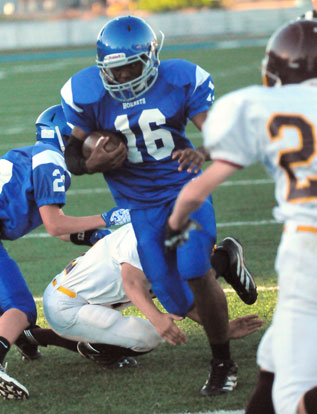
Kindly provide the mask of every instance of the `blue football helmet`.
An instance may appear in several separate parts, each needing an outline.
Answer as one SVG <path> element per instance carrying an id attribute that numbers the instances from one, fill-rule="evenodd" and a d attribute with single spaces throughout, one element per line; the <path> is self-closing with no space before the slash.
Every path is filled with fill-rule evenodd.
<path id="1" fill-rule="evenodd" d="M 159 49 L 156 35 L 152 29 L 143 19 L 133 16 L 124 16 L 113 19 L 106 24 L 101 30 L 97 38 L 97 53 L 96 62 L 99 69 L 100 67 L 100 75 L 105 88 L 110 94 L 115 99 L 122 102 L 132 101 L 139 97 L 152 87 L 158 77 L 159 53 L 162 47 L 164 37 L 162 33 L 162 40 Z M 137 62 L 141 62 L 143 66 L 141 75 L 131 81 L 120 83 L 115 79 L 111 69 L 131 64 Z"/>
<path id="2" fill-rule="evenodd" d="M 48 143 L 55 146 L 63 152 L 64 152 L 67 138 L 71 135 L 72 127 L 71 125 L 67 123 L 63 110 L 61 105 L 56 105 L 51 107 L 50 107 L 41 113 L 38 117 L 35 123 L 36 129 L 36 139 L 41 142 Z"/>

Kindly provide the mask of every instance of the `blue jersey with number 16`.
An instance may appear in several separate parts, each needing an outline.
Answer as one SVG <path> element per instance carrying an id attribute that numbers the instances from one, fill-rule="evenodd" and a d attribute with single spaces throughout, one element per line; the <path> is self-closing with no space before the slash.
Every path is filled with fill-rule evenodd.
<path id="1" fill-rule="evenodd" d="M 68 122 L 82 129 L 88 133 L 98 130 L 110 130 L 121 133 L 125 138 L 128 149 L 128 156 L 122 167 L 104 175 L 114 198 L 118 206 L 131 209 L 159 205 L 174 199 L 182 187 L 197 174 L 184 172 L 178 172 L 178 161 L 171 158 L 174 150 L 194 147 L 185 134 L 185 129 L 188 119 L 192 118 L 197 114 L 208 110 L 214 99 L 214 86 L 210 75 L 200 67 L 188 61 L 176 59 L 161 61 L 158 71 L 158 77 L 154 85 L 137 100 L 129 102 L 121 102 L 113 99 L 105 89 L 96 66 L 89 67 L 72 76 L 61 90 L 64 113 Z"/>

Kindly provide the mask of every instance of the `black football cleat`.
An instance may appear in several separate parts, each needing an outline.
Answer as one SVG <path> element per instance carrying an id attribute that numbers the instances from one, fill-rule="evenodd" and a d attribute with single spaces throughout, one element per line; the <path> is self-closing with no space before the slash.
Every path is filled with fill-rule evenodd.
<path id="1" fill-rule="evenodd" d="M 29 398 L 29 393 L 27 389 L 15 379 L 9 376 L 6 372 L 6 363 L 4 367 L 1 363 L 0 366 L 0 398 L 7 400 L 23 400 Z"/>
<path id="2" fill-rule="evenodd" d="M 227 237 L 220 242 L 214 250 L 211 261 L 217 271 L 217 260 L 222 260 L 217 257 L 217 252 L 226 252 L 229 258 L 229 264 L 226 271 L 221 274 L 229 285 L 230 284 L 244 303 L 251 305 L 256 302 L 258 294 L 256 284 L 251 273 L 245 264 L 242 245 L 237 239 L 231 237 Z M 219 257 L 223 257 L 221 254 Z"/>
<path id="3" fill-rule="evenodd" d="M 107 353 L 98 350 L 94 348 L 92 344 L 83 342 L 78 342 L 77 347 L 78 353 L 83 357 L 89 359 L 93 361 L 103 368 L 110 369 L 115 369 L 129 367 L 134 367 L 137 365 L 137 361 L 134 358 L 125 356 L 115 357 L 112 356 Z"/>
<path id="4" fill-rule="evenodd" d="M 200 394 L 204 396 L 214 396 L 230 392 L 236 387 L 237 383 L 237 379 L 238 365 L 234 361 L 230 360 L 220 360 L 212 359 L 211 364 L 210 373 L 205 384 L 200 390 Z"/>
<path id="5" fill-rule="evenodd" d="M 38 343 L 34 337 L 29 329 L 25 329 L 22 333 L 17 339 L 15 342 L 15 344 L 18 350 L 22 356 L 22 360 L 25 361 L 29 361 L 36 360 L 40 358 L 41 358 L 41 353 L 38 349 Z"/>

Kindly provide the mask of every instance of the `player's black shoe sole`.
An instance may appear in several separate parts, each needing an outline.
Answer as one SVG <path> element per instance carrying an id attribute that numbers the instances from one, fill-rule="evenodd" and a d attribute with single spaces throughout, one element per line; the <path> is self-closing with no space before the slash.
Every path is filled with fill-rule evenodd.
<path id="1" fill-rule="evenodd" d="M 237 386 L 237 377 L 238 367 L 236 363 L 231 360 L 212 360 L 211 363 L 210 373 L 208 377 L 206 382 L 200 391 L 201 395 L 206 396 L 213 396 L 222 394 L 230 392 Z"/>
<path id="2" fill-rule="evenodd" d="M 0 397 L 5 400 L 20 400 L 27 399 L 29 396 L 28 390 L 21 384 L 15 379 L 9 376 L 6 372 L 6 368 L 0 364 Z"/>
<path id="3" fill-rule="evenodd" d="M 137 365 L 137 361 L 134 358 L 122 356 L 118 358 L 119 357 L 113 357 L 110 355 L 97 350 L 89 343 L 82 342 L 78 342 L 77 347 L 78 353 L 83 357 L 89 359 L 93 361 L 103 368 L 110 369 L 115 369 L 129 367 L 134 367 Z"/>
<path id="4" fill-rule="evenodd" d="M 229 264 L 225 273 L 220 275 L 223 276 L 227 283 L 230 284 L 244 303 L 251 305 L 256 302 L 258 294 L 256 284 L 251 273 L 245 263 L 242 244 L 236 239 L 228 236 L 219 243 L 213 253 L 211 261 L 216 269 L 217 264 L 217 260 L 222 260 L 217 257 L 218 251 L 221 258 L 223 252 L 226 252 L 229 258 Z"/>

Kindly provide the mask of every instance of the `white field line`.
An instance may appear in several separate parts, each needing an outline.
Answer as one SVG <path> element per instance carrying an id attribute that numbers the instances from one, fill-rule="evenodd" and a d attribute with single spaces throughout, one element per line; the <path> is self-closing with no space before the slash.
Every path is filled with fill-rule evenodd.
<path id="1" fill-rule="evenodd" d="M 75 57 L 72 59 L 66 59 L 62 58 L 58 61 L 48 62 L 39 64 L 37 63 L 32 63 L 27 65 L 19 63 L 11 65 L 6 69 L 0 70 L 0 81 L 2 80 L 7 81 L 7 78 L 18 75 L 19 76 L 21 72 L 26 73 L 43 73 L 49 71 L 64 70 L 64 68 L 70 65 L 73 65 L 75 60 L 83 63 L 87 61 L 87 57 Z M 229 78 L 232 73 L 245 73 L 252 72 L 259 69 L 258 63 L 252 63 L 254 64 L 244 65 L 238 67 L 222 68 L 221 70 L 212 72 L 212 76 L 217 85 L 217 79 L 222 78 Z M 14 114 L 10 114 L 12 121 L 11 123 L 15 125 L 14 127 L 6 128 L 0 128 L 0 135 L 8 135 L 21 134 L 25 133 L 25 126 L 22 119 L 20 124 L 17 124 L 17 120 Z M 225 42 L 219 42 L 217 49 L 230 48 L 234 48 L 239 47 L 239 42 L 223 41 Z M 12 143 L 0 144 L 0 151 L 4 150 L 6 151 L 12 148 Z M 201 134 L 197 132 L 189 135 L 189 138 L 195 141 L 197 139 L 201 139 Z M 14 147 L 32 145 L 29 141 L 25 143 L 14 143 Z M 4 113 L 8 118 L 6 108 L 3 108 Z M 2 108 L 0 108 L 0 115 L 2 115 Z"/>
<path id="2" fill-rule="evenodd" d="M 229 180 L 221 184 L 221 186 L 234 186 L 243 185 L 241 186 L 248 185 L 256 185 L 273 184 L 273 180 L 269 178 L 266 179 L 244 180 L 229 181 Z M 95 193 L 110 193 L 109 189 L 105 187 L 105 188 L 101 187 L 103 188 L 88 189 L 84 189 L 70 190 L 67 193 L 68 197 L 70 194 L 71 196 L 76 195 L 83 195 L 87 194 L 87 195 Z"/>
<path id="3" fill-rule="evenodd" d="M 277 286 L 258 286 L 257 289 L 257 291 L 275 291 L 279 290 L 279 287 Z M 224 292 L 235 292 L 235 290 L 231 288 L 227 288 L 222 290 L 224 290 Z"/>
<path id="4" fill-rule="evenodd" d="M 70 59 L 61 59 L 58 61 L 43 63 L 39 64 L 39 63 L 21 64 L 20 62 L 15 64 L 10 65 L 7 69 L 3 68 L 0 72 L 0 80 L 5 80 L 9 77 L 12 77 L 21 73 L 25 74 L 30 73 L 43 73 L 51 71 L 56 71 L 60 70 L 62 71 L 68 66 L 73 65 L 75 61 L 80 62 L 86 63 L 87 59 L 86 57 Z"/>
<path id="5" fill-rule="evenodd" d="M 25 125 L 21 124 L 20 126 L 17 126 L 15 121 L 15 126 L 13 126 L 9 128 L 4 128 L 0 127 L 0 131 L 1 135 L 12 135 L 20 133 L 22 133 L 26 134 L 25 131 Z M 31 141 L 30 142 L 28 137 L 28 141 L 16 142 L 15 141 L 13 145 L 12 142 L 4 143 L 0 144 L 0 150 L 8 150 L 14 147 L 19 147 L 33 145 L 35 141 Z M 192 140 L 195 141 L 202 138 L 202 136 L 200 132 L 195 132 L 187 134 L 187 137 Z M 1 107 L 0 110 L 0 115 L 2 115 L 1 111 Z M 34 140 L 35 140 L 35 136 L 34 135 Z M 3 115 L 4 117 L 4 112 Z"/>
<path id="6" fill-rule="evenodd" d="M 27 141 L 17 142 L 8 142 L 0 144 L 0 150 L 3 151 L 7 151 L 13 148 L 16 148 L 26 146 L 34 145 L 36 139 L 35 136 L 35 129 L 34 132 L 34 141 L 31 141 L 30 138 L 31 137 L 33 133 L 29 133 L 25 131 L 25 126 L 21 124 L 20 126 L 16 126 L 8 128 L 4 128 L 0 127 L 0 132 L 1 136 L 5 136 L 6 135 L 8 136 L 12 135 L 21 134 L 22 136 L 26 136 L 27 134 Z M 202 139 L 202 137 L 200 133 L 193 133 L 185 135 L 194 143 L 197 141 Z M 1 110 L 0 112 L 0 117 L 1 115 Z M 15 123 L 16 125 L 16 120 Z"/>
<path id="7" fill-rule="evenodd" d="M 221 223 L 217 223 L 217 228 L 233 227 L 250 226 L 258 226 L 274 224 L 280 224 L 276 220 L 272 219 L 267 220 L 247 221 L 242 221 Z M 257 180 L 248 180 L 232 181 L 228 181 L 221 185 L 229 186 L 246 185 L 255 185 L 270 184 L 274 182 L 270 179 L 259 179 Z M 99 193 L 110 194 L 110 189 L 106 188 L 85 189 L 69 190 L 67 193 L 68 196 L 84 195 L 95 194 Z M 26 235 L 21 239 L 38 238 L 48 238 L 52 237 L 47 232 L 42 233 L 38 233 L 34 232 Z"/>
<path id="8" fill-rule="evenodd" d="M 268 178 L 266 179 L 245 180 L 227 181 L 221 184 L 221 186 L 237 186 L 242 185 L 240 186 L 249 185 L 258 185 L 273 184 L 274 180 Z M 101 193 L 110 194 L 110 190 L 106 187 L 103 187 L 99 188 L 81 189 L 71 190 L 67 191 L 67 196 L 88 195 Z"/>
<path id="9" fill-rule="evenodd" d="M 221 223 L 217 223 L 218 228 L 230 227 L 249 226 L 257 226 L 273 224 L 280 224 L 276 220 L 272 219 L 267 220 L 249 221 L 244 221 Z M 270 179 L 258 179 L 256 180 L 248 180 L 232 181 L 228 181 L 222 184 L 224 186 L 253 185 L 257 185 L 270 184 L 274 181 Z M 110 194 L 110 189 L 106 188 L 84 189 L 70 190 L 67 192 L 67 196 L 85 195 L 101 193 Z M 21 239 L 36 238 L 47 238 L 52 237 L 47 233 L 31 233 L 26 235 Z"/>
<path id="10" fill-rule="evenodd" d="M 19 62 L 12 64 L 7 68 L 3 68 L 0 72 L 0 80 L 5 80 L 7 77 L 22 73 L 38 73 L 50 71 L 62 70 L 67 66 L 82 62 L 83 64 L 89 60 L 89 56 L 73 56 L 72 59 L 62 57 L 58 58 L 59 57 L 52 58 L 53 61 L 49 61 L 44 63 L 38 63 L 38 62 L 23 64 Z M 212 75 L 214 79 L 221 77 L 227 78 L 231 73 L 236 72 L 243 73 L 259 69 L 258 63 L 254 62 L 253 64 L 240 66 L 233 68 L 223 69 L 220 71 L 214 71 Z M 216 50 L 225 49 L 233 49 L 246 47 L 243 43 L 238 40 L 235 41 L 226 40 L 217 42 Z M 250 46 L 265 45 L 266 43 L 266 39 L 260 40 L 254 40 L 254 44 L 250 44 Z"/>
<path id="11" fill-rule="evenodd" d="M 282 224 L 278 222 L 272 219 L 272 220 L 249 221 L 232 222 L 224 223 L 217 223 L 217 228 L 231 227 L 250 226 L 257 226 L 275 224 Z M 43 232 L 45 233 L 31 233 L 26 235 L 21 238 L 21 240 L 25 239 L 34 238 L 48 238 L 53 237 L 48 234 L 49 233 Z"/>
<path id="12" fill-rule="evenodd" d="M 222 410 L 218 411 L 198 412 L 192 413 L 186 412 L 186 414 L 243 414 L 246 412 L 243 410 Z M 174 413 L 177 414 L 185 414 L 183 413 Z"/>
<path id="13" fill-rule="evenodd" d="M 279 287 L 277 286 L 267 286 L 269 287 L 263 286 L 258 286 L 257 289 L 257 291 L 275 291 L 279 290 Z M 231 293 L 236 292 L 232 289 L 230 288 L 226 288 L 224 289 L 223 289 L 225 293 Z M 43 298 L 41 297 L 34 297 L 34 300 L 37 302 L 42 302 L 43 300 Z M 198 414 L 200 413 L 196 413 L 194 414 Z M 205 413 L 203 414 L 207 414 L 209 413 Z"/>

